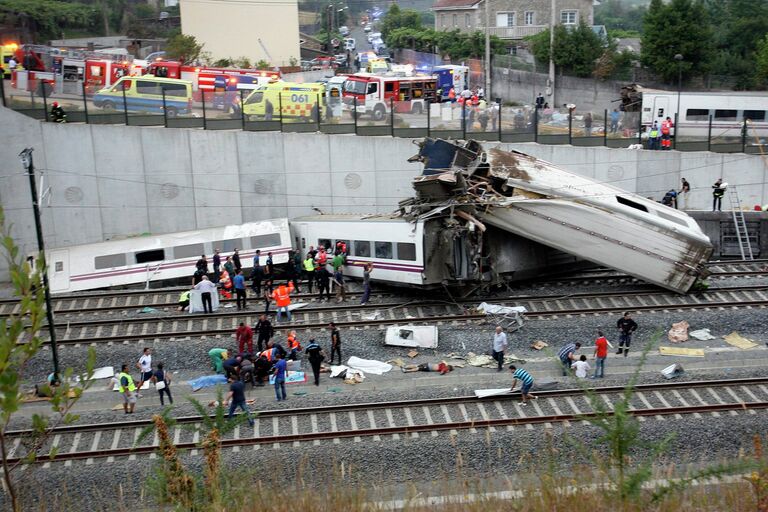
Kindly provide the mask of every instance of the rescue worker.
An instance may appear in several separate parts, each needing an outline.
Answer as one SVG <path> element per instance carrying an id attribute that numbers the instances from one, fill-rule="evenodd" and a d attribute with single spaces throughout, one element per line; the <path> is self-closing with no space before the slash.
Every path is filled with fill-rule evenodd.
<path id="1" fill-rule="evenodd" d="M 228 354 L 227 349 L 216 348 L 212 348 L 208 353 L 211 362 L 212 368 L 216 373 L 220 374 L 224 373 L 223 365 L 223 361 L 227 358 Z"/>
<path id="2" fill-rule="evenodd" d="M 658 140 L 660 136 L 658 125 L 655 120 L 649 132 L 648 143 L 648 150 L 655 150 L 659 149 L 658 144 Z"/>
<path id="3" fill-rule="evenodd" d="M 670 189 L 661 200 L 661 203 L 667 206 L 673 207 L 673 208 L 677 209 L 677 193 L 674 189 Z"/>
<path id="4" fill-rule="evenodd" d="M 227 359 L 222 362 L 222 367 L 228 380 L 233 377 L 239 379 L 239 374 L 240 364 L 242 360 L 242 357 L 238 355 Z"/>
<path id="5" fill-rule="evenodd" d="M 325 266 L 321 266 L 316 272 L 317 276 L 317 280 L 319 295 L 319 301 L 323 300 L 323 292 L 325 292 L 326 298 L 325 300 L 330 301 L 330 282 L 331 274 Z"/>
<path id="6" fill-rule="evenodd" d="M 221 273 L 219 283 L 221 287 L 220 292 L 221 296 L 227 299 L 231 299 L 232 295 L 231 291 L 233 286 L 232 281 L 230 278 L 230 273 L 225 269 Z"/>
<path id="7" fill-rule="evenodd" d="M 201 281 L 193 287 L 201 293 L 201 300 L 203 307 L 204 313 L 213 313 L 212 299 L 212 295 L 216 290 L 216 285 L 210 281 L 207 276 L 202 276 Z"/>
<path id="8" fill-rule="evenodd" d="M 343 272 L 341 266 L 333 273 L 333 281 L 336 288 L 336 298 L 338 303 L 344 302 L 346 297 L 345 292 L 345 284 Z"/>
<path id="9" fill-rule="evenodd" d="M 287 283 L 279 286 L 272 294 L 272 299 L 275 300 L 277 311 L 277 322 L 279 323 L 282 318 L 282 314 L 285 313 L 289 322 L 293 319 L 292 318 L 289 308 L 291 302 L 290 295 L 294 290 L 292 283 Z M 312 267 L 314 269 L 314 263 Z"/>
<path id="10" fill-rule="evenodd" d="M 671 128 L 673 127 L 673 123 L 670 117 L 668 117 L 661 123 L 661 133 L 662 137 L 661 144 L 661 150 L 671 150 Z"/>
<path id="11" fill-rule="evenodd" d="M 449 90 L 448 94 L 448 98 L 449 102 L 454 103 L 456 102 L 456 92 L 453 86 Z"/>
<path id="12" fill-rule="evenodd" d="M 220 251 L 217 247 L 213 256 L 214 282 L 218 282 L 220 273 L 221 261 Z"/>
<path id="13" fill-rule="evenodd" d="M 266 347 L 273 334 L 273 328 L 271 323 L 267 318 L 266 314 L 262 314 L 259 319 L 254 329 L 258 335 L 257 340 L 257 347 L 259 352 L 263 351 L 263 347 Z"/>
<path id="14" fill-rule="evenodd" d="M 62 107 L 60 106 L 58 102 L 54 101 L 52 104 L 52 106 L 50 114 L 52 122 L 61 123 L 65 123 L 67 122 L 66 118 L 66 114 Z"/>
<path id="15" fill-rule="evenodd" d="M 682 194 L 682 208 L 687 211 L 688 208 L 688 200 L 691 188 L 690 184 L 685 178 L 681 178 L 681 188 L 678 194 L 678 199 Z"/>
<path id="16" fill-rule="evenodd" d="M 136 392 L 137 388 L 132 378 L 128 372 L 128 364 L 123 364 L 117 378 L 118 391 L 123 395 L 124 401 L 123 406 L 125 414 L 133 414 L 137 398 Z"/>
<path id="17" fill-rule="evenodd" d="M 339 329 L 334 325 L 336 324 L 332 322 L 328 324 L 331 331 L 331 355 L 330 364 L 333 364 L 334 358 L 337 353 L 339 357 L 339 364 L 342 364 L 342 358 L 340 346 L 341 344 L 340 333 Z"/>
<path id="18" fill-rule="evenodd" d="M 314 338 L 310 338 L 309 343 L 305 350 L 309 360 L 313 372 L 315 385 L 319 387 L 319 381 L 321 364 L 325 357 L 325 354 L 321 347 L 317 344 Z"/>
<path id="19" fill-rule="evenodd" d="M 307 280 L 308 290 L 310 294 L 313 292 L 313 283 L 315 280 L 315 262 L 313 258 L 310 254 L 308 254 L 303 262 L 303 269 L 305 276 Z"/>
<path id="20" fill-rule="evenodd" d="M 712 187 L 713 191 L 713 204 L 712 211 L 722 211 L 721 208 L 722 198 L 724 195 L 726 187 L 723 185 L 722 178 L 719 178 Z"/>
<path id="21" fill-rule="evenodd" d="M 241 354 L 245 353 L 244 350 L 247 346 L 248 352 L 246 353 L 253 354 L 253 331 L 250 326 L 246 326 L 244 322 L 240 322 L 235 334 L 238 345 L 239 353 Z"/>
<path id="22" fill-rule="evenodd" d="M 271 363 L 268 359 L 266 353 L 261 353 L 257 359 L 254 364 L 255 372 L 254 376 L 257 386 L 264 386 L 269 379 L 269 371 L 271 367 Z"/>
<path id="23" fill-rule="evenodd" d="M 629 312 L 625 312 L 622 318 L 617 321 L 617 329 L 620 331 L 619 348 L 617 352 L 619 355 L 623 352 L 625 357 L 627 357 L 630 346 L 632 333 L 637 330 L 638 326 L 636 322 L 631 318 L 631 314 Z"/>
<path id="24" fill-rule="evenodd" d="M 295 361 L 297 358 L 298 352 L 302 351 L 301 345 L 297 337 L 297 334 L 295 330 L 291 330 L 287 338 L 287 346 L 288 352 L 287 359 Z"/>
<path id="25" fill-rule="evenodd" d="M 295 289 L 297 293 L 300 293 L 300 288 L 299 284 L 300 280 L 300 273 L 297 273 L 297 270 L 294 264 L 293 266 L 294 256 L 294 251 L 289 249 L 288 256 L 288 261 L 286 264 L 286 277 L 288 281 L 294 284 Z"/>
<path id="26" fill-rule="evenodd" d="M 181 292 L 178 303 L 178 311 L 183 311 L 189 306 L 190 302 L 190 294 L 191 294 L 190 290 L 186 290 Z"/>

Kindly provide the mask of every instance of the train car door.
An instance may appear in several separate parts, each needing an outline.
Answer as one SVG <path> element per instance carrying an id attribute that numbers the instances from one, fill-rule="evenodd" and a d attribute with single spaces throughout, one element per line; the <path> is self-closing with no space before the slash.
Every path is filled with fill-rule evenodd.
<path id="1" fill-rule="evenodd" d="M 49 279 L 49 284 L 51 292 L 63 291 L 67 291 L 70 286 L 69 255 L 67 248 L 60 250 L 56 250 L 48 251 L 48 261 L 49 269 L 48 273 Z"/>
<path id="2" fill-rule="evenodd" d="M 668 116 L 672 118 L 675 116 L 669 111 L 669 97 L 665 96 L 656 96 L 654 99 L 654 104 L 653 121 L 658 121 L 659 126 L 664 119 Z"/>

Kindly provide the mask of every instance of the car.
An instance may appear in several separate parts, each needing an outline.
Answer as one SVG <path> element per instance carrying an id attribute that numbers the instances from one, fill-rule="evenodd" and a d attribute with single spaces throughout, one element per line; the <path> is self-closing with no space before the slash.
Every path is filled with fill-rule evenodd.
<path id="1" fill-rule="evenodd" d="M 339 26 L 339 31 L 341 34 L 341 35 L 345 37 L 349 35 L 350 31 L 348 27 L 346 26 L 341 26 L 340 28 Z"/>
<path id="2" fill-rule="evenodd" d="M 347 58 L 346 54 L 338 54 L 334 56 L 334 61 L 337 66 L 339 66 L 343 67 L 347 65 Z"/>
<path id="3" fill-rule="evenodd" d="M 370 24 L 366 24 L 364 28 L 364 32 L 369 33 L 372 31 L 372 25 Z"/>

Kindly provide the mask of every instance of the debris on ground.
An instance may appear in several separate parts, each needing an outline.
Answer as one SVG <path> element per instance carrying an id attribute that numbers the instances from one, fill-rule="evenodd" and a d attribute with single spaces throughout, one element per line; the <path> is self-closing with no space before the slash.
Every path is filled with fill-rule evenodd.
<path id="1" fill-rule="evenodd" d="M 744 350 L 756 347 L 759 345 L 752 340 L 742 336 L 737 332 L 735 331 L 723 337 L 726 342 L 731 345 Z"/>
<path id="2" fill-rule="evenodd" d="M 537 350 L 541 350 L 549 346 L 549 344 L 542 340 L 537 340 L 532 343 L 531 348 Z"/>
<path id="3" fill-rule="evenodd" d="M 523 306 L 504 306 L 496 304 L 491 304 L 483 302 L 475 309 L 488 315 L 490 321 L 501 327 L 508 332 L 513 332 L 519 329 L 523 326 L 523 316 L 528 310 Z"/>
<path id="4" fill-rule="evenodd" d="M 361 315 L 361 320 L 372 321 L 377 320 L 380 316 L 380 312 L 376 311 L 372 313 L 367 315 Z"/>
<path id="5" fill-rule="evenodd" d="M 471 352 L 469 352 L 466 357 L 467 364 L 477 367 L 494 368 L 498 368 L 498 362 L 492 356 L 485 354 L 477 355 Z M 503 365 L 509 365 L 513 363 L 520 363 L 522 364 L 526 362 L 525 360 L 517 357 L 513 354 L 505 354 Z"/>
<path id="6" fill-rule="evenodd" d="M 347 364 L 350 368 L 364 372 L 377 375 L 381 375 L 388 372 L 392 369 L 392 365 L 381 361 L 364 359 L 353 356 L 348 359 Z"/>
<path id="7" fill-rule="evenodd" d="M 711 340 L 717 338 L 711 334 L 709 328 L 705 328 L 697 330 L 689 332 L 689 336 L 697 340 L 704 341 Z"/>
<path id="8" fill-rule="evenodd" d="M 385 345 L 406 347 L 413 348 L 437 348 L 438 340 L 438 333 L 437 326 L 425 326 L 404 325 L 400 326 L 392 326 L 387 328 L 385 339 Z"/>
<path id="9" fill-rule="evenodd" d="M 703 349 L 694 349 L 675 347 L 669 347 L 659 346 L 659 354 L 666 356 L 694 357 L 705 357 L 705 353 Z"/>
<path id="10" fill-rule="evenodd" d="M 668 338 L 670 342 L 677 343 L 684 342 L 688 340 L 688 336 L 689 322 L 682 320 L 684 321 L 673 323 L 671 328 L 668 333 Z"/>
<path id="11" fill-rule="evenodd" d="M 285 385 L 286 384 L 303 383 L 307 381 L 305 372 L 297 371 L 286 371 Z M 269 381 L 269 385 L 274 385 L 275 381 L 275 375 L 271 375 Z"/>
<path id="12" fill-rule="evenodd" d="M 331 378 L 341 378 L 347 384 L 355 384 L 362 383 L 365 378 L 364 373 L 358 369 L 354 369 L 344 365 L 339 365 L 331 367 Z"/>
<path id="13" fill-rule="evenodd" d="M 418 356 L 419 354 L 420 353 L 415 350 L 412 350 L 407 353 L 408 357 L 409 357 L 412 359 Z"/>
<path id="14" fill-rule="evenodd" d="M 158 311 L 157 309 L 149 307 L 145 307 L 139 311 L 140 315 L 142 313 L 157 313 Z"/>
<path id="15" fill-rule="evenodd" d="M 405 362 L 400 358 L 395 358 L 397 359 L 388 360 L 387 363 L 401 368 L 405 366 Z"/>
<path id="16" fill-rule="evenodd" d="M 483 398 L 493 396 L 506 395 L 511 394 L 511 388 L 498 388 L 496 389 L 483 389 L 475 390 L 475 396 L 478 398 Z"/>
<path id="17" fill-rule="evenodd" d="M 684 371 L 683 367 L 678 364 L 673 364 L 661 370 L 662 375 L 667 379 L 671 379 L 679 377 L 683 375 Z"/>

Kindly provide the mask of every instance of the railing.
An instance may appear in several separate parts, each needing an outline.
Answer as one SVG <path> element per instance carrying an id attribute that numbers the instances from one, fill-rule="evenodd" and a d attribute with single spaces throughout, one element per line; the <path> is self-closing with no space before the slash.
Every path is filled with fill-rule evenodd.
<path id="1" fill-rule="evenodd" d="M 526 37 L 535 35 L 546 30 L 549 25 L 521 25 L 523 26 L 503 27 L 489 27 L 490 35 L 496 36 L 502 39 L 522 39 Z M 479 27 L 478 30 L 485 31 L 484 27 Z"/>
<path id="2" fill-rule="evenodd" d="M 757 138 L 747 122 L 727 129 L 714 126 L 711 118 L 701 126 L 682 125 L 667 144 L 662 137 L 651 141 L 640 122 L 640 113 L 557 109 L 536 109 L 529 106 L 509 106 L 493 104 L 466 105 L 459 102 L 396 101 L 392 100 L 375 104 L 342 101 L 337 98 L 329 99 L 318 93 L 308 93 L 304 98 L 294 98 L 284 93 L 271 98 L 271 106 L 249 101 L 250 91 L 233 91 L 222 93 L 198 91 L 191 101 L 164 93 L 150 102 L 132 103 L 130 94 L 124 91 L 109 98 L 99 97 L 94 101 L 93 89 L 80 82 L 54 86 L 47 82 L 30 80 L 23 89 L 9 87 L 11 82 L 0 80 L 3 106 L 40 120 L 54 122 L 51 112 L 54 101 L 65 111 L 67 123 L 112 124 L 212 130 L 233 129 L 248 131 L 314 132 L 333 134 L 353 134 L 370 136 L 468 138 L 490 141 L 515 142 L 535 142 L 543 144 L 570 144 L 576 146 L 602 146 L 616 148 L 638 147 L 662 150 L 762 153 L 765 137 Z"/>

